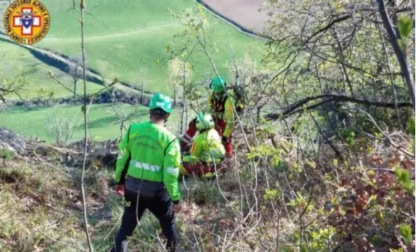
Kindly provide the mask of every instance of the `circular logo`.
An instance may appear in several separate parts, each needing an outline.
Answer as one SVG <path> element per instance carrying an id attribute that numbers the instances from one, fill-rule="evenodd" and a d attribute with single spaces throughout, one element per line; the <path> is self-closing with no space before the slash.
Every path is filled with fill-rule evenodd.
<path id="1" fill-rule="evenodd" d="M 47 8 L 40 2 L 36 0 L 17 0 L 11 3 L 5 12 L 3 21 L 5 30 L 9 37 L 19 44 L 33 44 L 38 42 L 46 36 L 50 26 L 50 17 Z"/>

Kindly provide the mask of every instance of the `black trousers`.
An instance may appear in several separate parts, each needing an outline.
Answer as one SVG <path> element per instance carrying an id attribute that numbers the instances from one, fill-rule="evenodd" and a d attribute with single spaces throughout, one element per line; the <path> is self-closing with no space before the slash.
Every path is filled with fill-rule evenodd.
<path id="1" fill-rule="evenodd" d="M 125 207 L 122 219 L 122 224 L 115 238 L 114 246 L 111 252 L 123 252 L 123 241 L 127 241 L 127 237 L 131 236 L 145 210 L 148 209 L 159 221 L 163 234 L 167 240 L 166 248 L 170 251 L 175 251 L 177 240 L 177 236 L 175 222 L 175 217 L 173 209 L 173 204 L 165 188 L 153 193 L 149 191 L 141 192 L 140 193 L 128 190 L 125 187 L 125 200 L 129 206 Z"/>

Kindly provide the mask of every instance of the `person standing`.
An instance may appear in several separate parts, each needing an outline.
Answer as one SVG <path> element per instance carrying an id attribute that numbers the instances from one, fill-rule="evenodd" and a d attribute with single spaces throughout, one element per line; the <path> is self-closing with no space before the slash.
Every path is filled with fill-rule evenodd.
<path id="1" fill-rule="evenodd" d="M 216 76 L 212 80 L 210 87 L 212 91 L 211 95 L 209 97 L 208 101 L 213 119 L 215 123 L 215 129 L 219 134 L 222 139 L 222 142 L 226 152 L 227 157 L 233 157 L 232 131 L 234 126 L 235 114 L 235 102 L 232 96 L 227 92 L 226 87 L 226 83 L 223 77 Z M 196 124 L 196 118 L 189 123 L 188 128 L 184 134 L 181 139 L 181 148 L 184 152 L 188 151 L 188 147 L 190 146 L 195 135 L 197 131 Z"/>
<path id="2" fill-rule="evenodd" d="M 175 136 L 165 128 L 164 124 L 172 110 L 172 103 L 169 97 L 163 94 L 155 93 L 151 99 L 149 106 L 150 112 L 150 121 L 131 125 L 122 140 L 119 147 L 120 151 L 116 166 L 115 179 L 117 183 L 116 192 L 125 198 L 127 203 L 124 209 L 121 226 L 115 238 L 113 247 L 110 251 L 114 252 L 127 251 L 127 238 L 131 236 L 146 208 L 159 220 L 162 231 L 167 241 L 166 248 L 170 251 L 175 251 L 177 243 L 177 233 L 175 223 L 175 213 L 180 211 L 180 194 L 178 184 L 179 171 L 181 164 L 181 156 L 179 142 Z"/>

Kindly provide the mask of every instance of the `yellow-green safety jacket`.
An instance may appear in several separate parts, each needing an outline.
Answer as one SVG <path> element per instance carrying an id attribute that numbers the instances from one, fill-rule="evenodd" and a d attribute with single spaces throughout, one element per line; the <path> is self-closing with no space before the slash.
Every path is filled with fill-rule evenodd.
<path id="1" fill-rule="evenodd" d="M 223 133 L 223 136 L 228 137 L 230 136 L 234 125 L 235 113 L 234 114 L 235 102 L 233 96 L 233 95 L 228 92 L 225 92 L 223 96 L 219 98 L 217 98 L 212 92 L 209 97 L 208 102 L 210 106 L 210 108 L 205 112 L 209 112 L 219 118 L 224 120 L 226 126 Z"/>
<path id="2" fill-rule="evenodd" d="M 194 139 L 192 147 L 190 152 L 191 156 L 183 158 L 185 162 L 189 161 L 193 162 L 200 161 L 205 162 L 210 164 L 214 162 L 219 163 L 225 155 L 225 149 L 222 143 L 221 138 L 215 129 L 211 129 L 201 133 L 196 137 Z"/>
<path id="3" fill-rule="evenodd" d="M 178 201 L 180 197 L 178 182 L 179 171 L 181 164 L 181 155 L 179 142 L 177 138 L 163 126 L 155 124 L 151 122 L 144 122 L 146 123 L 132 124 L 127 132 L 124 136 L 119 146 L 120 153 L 116 163 L 115 179 L 118 184 L 124 184 L 125 176 L 128 175 L 134 178 L 154 182 L 162 182 L 165 186 L 172 201 Z"/>

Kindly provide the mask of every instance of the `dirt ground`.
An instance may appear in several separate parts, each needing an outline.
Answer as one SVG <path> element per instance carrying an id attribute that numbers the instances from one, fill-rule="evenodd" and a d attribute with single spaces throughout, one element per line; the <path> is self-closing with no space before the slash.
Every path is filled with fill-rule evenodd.
<path id="1" fill-rule="evenodd" d="M 257 32 L 261 32 L 265 25 L 265 23 L 269 17 L 266 12 L 259 12 L 259 9 L 264 0 L 203 0 L 204 4 L 205 3 L 222 15 L 234 21 L 245 28 Z"/>

